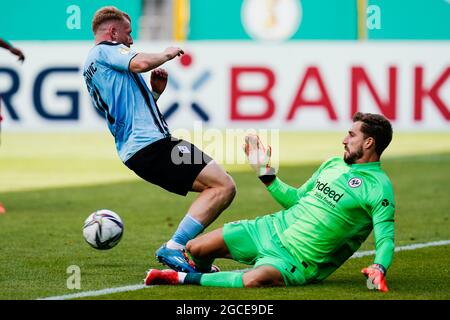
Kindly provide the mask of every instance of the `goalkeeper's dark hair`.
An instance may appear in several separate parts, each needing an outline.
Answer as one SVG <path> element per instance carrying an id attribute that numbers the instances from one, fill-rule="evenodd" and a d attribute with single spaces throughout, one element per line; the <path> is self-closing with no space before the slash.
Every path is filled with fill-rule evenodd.
<path id="1" fill-rule="evenodd" d="M 390 143 L 392 139 L 393 132 L 391 124 L 383 115 L 375 114 L 358 112 L 353 115 L 353 122 L 361 121 L 362 123 L 361 130 L 364 135 L 364 138 L 371 137 L 375 140 L 375 150 L 379 157 Z"/>

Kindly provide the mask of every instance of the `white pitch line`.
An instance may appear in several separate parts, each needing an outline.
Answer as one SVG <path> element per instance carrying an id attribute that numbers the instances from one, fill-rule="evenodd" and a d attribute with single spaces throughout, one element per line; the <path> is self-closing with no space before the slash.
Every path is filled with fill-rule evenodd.
<path id="1" fill-rule="evenodd" d="M 147 286 L 143 284 L 139 284 L 137 285 L 130 285 L 121 287 L 109 288 L 100 290 L 80 292 L 78 293 L 49 297 L 37 299 L 38 300 L 59 300 L 72 299 L 97 296 L 116 293 L 123 292 L 140 290 L 146 288 L 151 288 L 155 286 Z M 395 252 L 413 250 L 428 247 L 448 245 L 450 244 L 450 240 L 443 240 L 441 241 L 435 241 L 431 242 L 408 245 L 395 248 Z M 357 252 L 352 255 L 349 259 L 355 258 L 359 258 L 367 256 L 375 255 L 375 250 Z M 234 270 L 237 271 L 246 271 L 251 269 L 243 269 L 241 270 Z"/>
<path id="2" fill-rule="evenodd" d="M 415 244 L 402 246 L 400 247 L 396 247 L 394 251 L 396 252 L 403 251 L 413 250 L 427 247 L 440 246 L 446 245 L 450 244 L 450 240 L 444 240 L 440 241 L 436 241 L 432 242 Z M 375 250 L 370 250 L 372 251 L 355 252 L 350 258 L 358 258 L 366 256 L 375 255 Z"/>
<path id="3" fill-rule="evenodd" d="M 138 284 L 140 285 L 130 285 L 121 287 L 102 289 L 103 290 L 88 291 L 71 294 L 42 298 L 36 300 L 58 300 L 73 299 L 80 298 L 97 296 L 115 293 L 131 291 L 139 290 L 141 289 L 154 287 L 152 286 L 147 286 L 143 284 Z"/>

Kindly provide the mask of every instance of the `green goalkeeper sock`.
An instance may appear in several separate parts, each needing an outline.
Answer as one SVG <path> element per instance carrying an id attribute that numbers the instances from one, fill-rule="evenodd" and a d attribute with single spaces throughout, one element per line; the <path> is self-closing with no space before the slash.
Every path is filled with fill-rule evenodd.
<path id="1" fill-rule="evenodd" d="M 239 272 L 216 272 L 218 273 L 201 274 L 197 273 L 193 273 L 187 274 L 183 282 L 185 284 L 195 284 L 203 286 L 221 287 L 242 288 L 244 287 L 243 282 L 243 274 L 245 273 Z"/>

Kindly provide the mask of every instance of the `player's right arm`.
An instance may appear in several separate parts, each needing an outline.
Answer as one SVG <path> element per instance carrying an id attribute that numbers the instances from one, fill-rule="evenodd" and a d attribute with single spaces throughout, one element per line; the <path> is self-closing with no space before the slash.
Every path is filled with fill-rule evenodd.
<path id="1" fill-rule="evenodd" d="M 129 71 L 137 73 L 147 72 L 156 68 L 168 61 L 171 60 L 177 56 L 181 56 L 184 53 L 182 49 L 177 47 L 170 47 L 159 53 L 139 53 L 132 58 L 129 65 Z"/>
<path id="2" fill-rule="evenodd" d="M 395 207 L 392 187 L 389 183 L 382 188 L 382 192 L 373 200 L 372 211 L 373 229 L 375 244 L 375 250 L 376 252 L 373 264 L 360 271 L 368 278 L 367 283 L 367 287 L 370 289 L 374 289 L 386 292 L 388 291 L 385 277 L 387 271 L 392 263 L 395 248 L 394 239 L 394 223 Z"/>

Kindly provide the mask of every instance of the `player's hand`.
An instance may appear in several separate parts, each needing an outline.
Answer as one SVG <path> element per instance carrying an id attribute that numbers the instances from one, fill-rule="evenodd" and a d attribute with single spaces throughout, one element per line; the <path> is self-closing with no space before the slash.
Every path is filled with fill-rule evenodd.
<path id="1" fill-rule="evenodd" d="M 164 53 L 168 59 L 169 60 L 170 60 L 176 57 L 176 56 L 180 56 L 185 53 L 184 52 L 181 48 L 177 47 L 169 47 L 165 49 Z"/>
<path id="2" fill-rule="evenodd" d="M 26 59 L 25 58 L 24 55 L 20 49 L 15 48 L 11 48 L 10 51 L 12 53 L 17 56 L 18 56 L 18 60 L 22 62 Z"/>
<path id="3" fill-rule="evenodd" d="M 372 265 L 368 267 L 361 270 L 361 271 L 367 278 L 367 285 L 368 289 L 373 290 L 378 290 L 384 292 L 388 292 L 388 290 L 385 278 L 385 271 L 384 267 L 379 264 L 372 264 Z"/>
<path id="4" fill-rule="evenodd" d="M 166 87 L 168 79 L 168 74 L 166 70 L 162 68 L 157 68 L 151 72 L 150 83 L 151 83 L 151 87 L 153 92 L 157 93 L 158 96 L 162 94 L 164 91 Z"/>
<path id="5" fill-rule="evenodd" d="M 275 175 L 275 169 L 270 166 L 271 151 L 271 147 L 265 148 L 265 147 L 257 135 L 247 135 L 245 138 L 244 151 L 251 166 L 258 176 L 271 175 Z"/>

